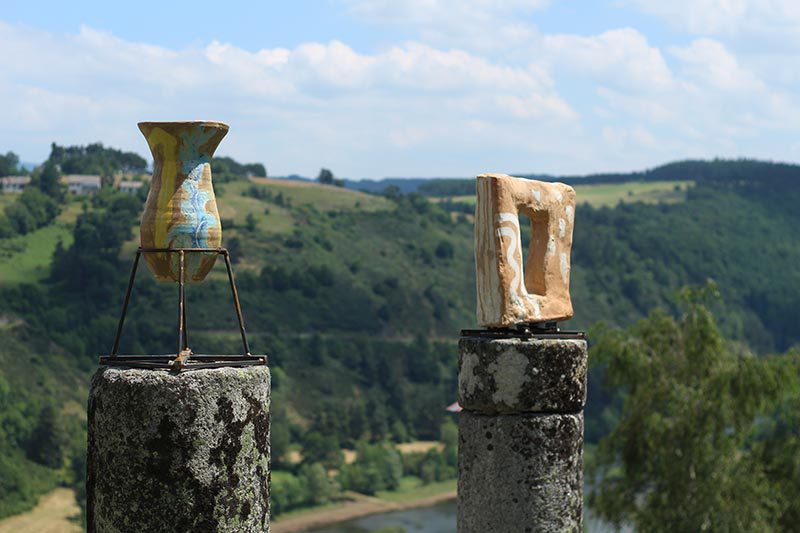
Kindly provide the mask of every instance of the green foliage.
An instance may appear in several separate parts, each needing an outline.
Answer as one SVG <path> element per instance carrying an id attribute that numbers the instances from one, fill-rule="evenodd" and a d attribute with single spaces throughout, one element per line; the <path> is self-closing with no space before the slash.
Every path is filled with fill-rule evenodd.
<path id="1" fill-rule="evenodd" d="M 382 443 L 371 444 L 362 441 L 358 444 L 356 461 L 342 467 L 338 478 L 342 488 L 359 492 L 369 495 L 373 495 L 382 490 L 395 490 L 399 485 L 404 470 L 400 453 L 388 444 Z"/>
<path id="2" fill-rule="evenodd" d="M 286 471 L 273 470 L 271 481 L 271 512 L 273 516 L 295 509 L 315 505 L 322 505 L 331 501 L 339 495 L 340 490 L 336 481 L 330 477 L 324 467 L 318 463 L 304 465 L 296 475 Z"/>
<path id="3" fill-rule="evenodd" d="M 5 455 L 0 455 L 0 517 L 6 516 L 23 510 L 27 507 L 26 504 L 35 500 L 35 495 L 30 485 L 29 478 L 24 465 Z"/>
<path id="4" fill-rule="evenodd" d="M 797 516 L 799 500 L 775 499 L 776 489 L 787 483 L 796 493 L 800 478 L 789 479 L 783 471 L 776 476 L 774 458 L 762 451 L 767 448 L 785 449 L 783 438 L 760 430 L 764 420 L 789 398 L 798 399 L 798 358 L 786 356 L 756 357 L 740 346 L 727 345 L 702 299 L 716 289 L 712 286 L 701 291 L 683 291 L 683 314 L 678 320 L 658 309 L 627 331 L 609 330 L 593 345 L 592 358 L 604 365 L 607 384 L 624 392 L 624 401 L 619 424 L 600 443 L 595 463 L 588 475 L 598 483 L 590 501 L 596 512 L 614 524 L 630 524 L 640 531 L 739 531 L 774 530 L 788 515 Z"/>
<path id="5" fill-rule="evenodd" d="M 56 164 L 49 160 L 46 161 L 41 170 L 33 179 L 31 185 L 36 187 L 52 199 L 59 202 L 63 201 L 65 196 L 65 186 L 60 181 L 60 176 Z"/>
<path id="6" fill-rule="evenodd" d="M 271 475 L 271 489 L 270 493 L 271 505 L 271 512 L 273 516 L 306 505 L 310 499 L 310 495 L 306 484 L 303 479 L 288 472 L 277 471 L 273 471 Z"/>
<path id="7" fill-rule="evenodd" d="M 211 163 L 212 170 L 215 182 L 224 183 L 240 180 L 244 180 L 250 177 L 267 177 L 267 171 L 263 164 L 259 163 L 242 164 L 229 157 L 213 157 Z"/>
<path id="8" fill-rule="evenodd" d="M 17 234 L 24 235 L 51 223 L 60 212 L 60 206 L 56 200 L 34 187 L 27 187 L 19 196 L 18 200 L 8 205 L 5 210 L 5 215 L 10 225 Z"/>
<path id="9" fill-rule="evenodd" d="M 613 209 L 582 206 L 577 209 L 572 262 L 574 266 L 571 287 L 578 326 L 586 328 L 598 319 L 611 319 L 618 325 L 631 324 L 655 307 L 661 306 L 675 312 L 678 307 L 674 295 L 682 286 L 702 284 L 711 276 L 719 285 L 724 303 L 717 304 L 721 327 L 726 336 L 746 342 L 758 351 L 784 350 L 800 340 L 800 332 L 793 314 L 800 308 L 800 280 L 791 273 L 800 259 L 800 240 L 795 229 L 800 223 L 800 212 L 794 207 L 800 198 L 800 185 L 768 193 L 752 191 L 749 186 L 698 185 L 688 193 L 687 202 L 669 205 L 624 204 Z"/>
<path id="10" fill-rule="evenodd" d="M 446 465 L 450 467 L 457 467 L 458 457 L 458 426 L 454 423 L 452 419 L 448 418 L 443 423 L 441 427 L 441 435 L 440 439 L 444 446 L 443 454 Z"/>
<path id="11" fill-rule="evenodd" d="M 447 240 L 441 240 L 437 245 L 435 250 L 435 254 L 437 258 L 446 260 L 448 259 L 452 259 L 454 255 L 454 248 L 451 242 Z"/>
<path id="12" fill-rule="evenodd" d="M 236 180 L 226 184 L 219 203 L 225 217 L 225 245 L 235 251 L 237 282 L 254 352 L 268 354 L 275 378 L 273 432 L 274 464 L 301 480 L 300 469 L 318 462 L 324 468 L 341 464 L 340 448 L 363 442 L 448 439 L 453 430 L 441 427 L 444 406 L 452 403 L 456 386 L 457 330 L 474 323 L 473 227 L 466 207 L 452 203 L 433 204 L 420 195 L 395 193 L 389 199 L 305 183 Z M 701 184 L 689 191 L 684 205 L 630 205 L 599 209 L 578 207 L 572 275 L 573 300 L 577 315 L 571 327 L 587 327 L 602 317 L 620 326 L 634 323 L 655 306 L 678 310 L 674 292 L 683 285 L 702 282 L 711 274 L 718 280 L 725 303 L 714 303 L 724 335 L 766 351 L 775 346 L 781 350 L 800 340 L 796 320 L 800 282 L 794 274 L 800 255 L 796 231 L 798 187 L 784 187 L 772 193 L 740 183 L 713 187 Z M 111 343 L 135 245 L 134 231 L 141 208 L 141 198 L 103 190 L 73 222 L 64 215 L 28 238 L 50 229 L 73 233 L 56 252 L 48 278 L 46 264 L 29 285 L 0 273 L 0 317 L 24 324 L 24 337 L 15 348 L 40 360 L 47 354 L 51 364 L 31 363 L 7 371 L 8 385 L 15 397 L 12 407 L 3 407 L 5 441 L 0 450 L 46 472 L 56 471 L 29 460 L 27 447 L 44 405 L 28 388 L 59 402 L 84 399 L 86 376 Z M 141 265 L 122 340 L 124 353 L 168 353 L 174 345 L 175 286 L 155 283 Z M 201 288 L 188 287 L 192 347 L 205 353 L 238 353 L 241 347 L 223 266 L 218 266 Z M 586 439 L 596 440 L 616 426 L 623 400 L 617 391 L 599 387 L 608 362 L 591 371 Z M 454 447 L 446 445 L 442 452 L 433 450 L 403 462 L 406 471 L 430 481 L 454 476 Z M 776 444 L 753 452 L 772 457 L 771 469 L 787 472 L 779 489 L 792 496 L 793 456 Z M 774 425 L 759 428 L 768 443 L 798 426 L 788 406 L 780 408 Z M 384 484 L 375 460 L 375 469 L 362 464 L 347 472 L 355 486 Z M 71 375 L 70 390 L 42 391 L 30 375 L 47 382 Z M 20 258 L 16 238 L 3 241 L 0 249 Z M 289 450 L 298 450 L 305 461 L 299 467 L 289 462 Z M 69 435 L 81 425 L 65 422 Z M 291 496 L 283 500 L 308 502 L 310 498 Z M 64 453 L 77 458 L 71 444 Z M 248 228 L 248 213 L 257 223 Z"/>
<path id="13" fill-rule="evenodd" d="M 329 434 L 323 435 L 318 432 L 312 431 L 306 435 L 303 441 L 303 453 L 305 462 L 314 463 L 320 462 L 328 468 L 338 468 L 344 461 L 343 455 L 339 441 L 335 434 Z"/>
<path id="14" fill-rule="evenodd" d="M 696 160 L 688 160 L 673 162 L 641 172 L 596 174 L 580 176 L 520 175 L 521 177 L 545 181 L 557 181 L 573 185 L 591 185 L 617 183 L 640 182 L 694 181 L 707 184 L 739 184 L 747 182 L 764 189 L 775 189 L 781 187 L 796 187 L 800 179 L 800 165 L 767 162 L 748 159 L 738 159 L 732 160 L 715 159 L 710 161 Z M 471 196 L 475 194 L 475 179 L 432 179 L 418 185 L 417 191 L 427 196 Z"/>
<path id="15" fill-rule="evenodd" d="M 339 187 L 344 187 L 344 181 L 336 178 L 332 172 L 328 169 L 322 168 L 319 173 L 317 179 L 318 182 L 325 185 L 333 185 Z"/>
<path id="16" fill-rule="evenodd" d="M 446 448 L 442 453 L 433 447 L 425 452 L 413 452 L 403 456 L 403 471 L 405 475 L 409 475 L 417 477 L 421 479 L 423 484 L 427 485 L 436 482 L 455 478 L 457 474 L 457 447 L 454 455 L 453 448 Z"/>
<path id="17" fill-rule="evenodd" d="M 257 226 L 257 220 L 253 214 L 252 213 L 248 213 L 245 220 L 245 226 L 248 231 L 253 232 L 256 230 Z"/>
<path id="18" fill-rule="evenodd" d="M 39 415 L 37 423 L 30 435 L 27 451 L 31 459 L 50 468 L 62 468 L 64 461 L 65 444 L 66 438 L 65 431 L 56 413 L 56 409 L 51 403 L 44 407 Z"/>
<path id="19" fill-rule="evenodd" d="M 316 505 L 321 505 L 330 501 L 339 494 L 338 485 L 329 476 L 325 468 L 320 463 L 304 464 L 300 470 L 300 477 L 305 480 L 309 495 L 309 503 Z"/>
<path id="20" fill-rule="evenodd" d="M 0 177 L 12 175 L 17 175 L 23 173 L 21 168 L 19 166 L 19 157 L 13 152 L 8 151 L 5 155 L 0 154 Z"/>
<path id="21" fill-rule="evenodd" d="M 47 161 L 58 166 L 63 174 L 95 174 L 107 176 L 119 171 L 141 173 L 147 170 L 147 161 L 134 152 L 126 152 L 108 147 L 104 147 L 102 143 L 95 143 L 84 146 L 76 146 L 62 147 L 52 142 L 50 155 Z"/>

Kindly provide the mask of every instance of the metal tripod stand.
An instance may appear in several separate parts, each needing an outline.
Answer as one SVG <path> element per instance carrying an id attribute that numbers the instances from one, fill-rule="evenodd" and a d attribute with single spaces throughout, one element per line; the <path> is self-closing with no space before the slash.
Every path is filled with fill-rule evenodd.
<path id="1" fill-rule="evenodd" d="M 133 264 L 112 349 L 110 355 L 100 357 L 99 361 L 101 365 L 170 370 L 178 372 L 191 369 L 263 365 L 267 364 L 267 356 L 255 356 L 251 354 L 246 335 L 238 293 L 234 280 L 229 251 L 224 248 L 141 248 L 137 250 Z M 178 338 L 178 349 L 176 355 L 118 355 L 120 340 L 140 258 L 147 253 L 179 253 Z M 186 273 L 186 257 L 187 253 L 215 253 L 224 257 L 227 273 L 239 326 L 243 351 L 243 355 L 195 355 L 189 347 L 186 311 L 185 277 Z"/>

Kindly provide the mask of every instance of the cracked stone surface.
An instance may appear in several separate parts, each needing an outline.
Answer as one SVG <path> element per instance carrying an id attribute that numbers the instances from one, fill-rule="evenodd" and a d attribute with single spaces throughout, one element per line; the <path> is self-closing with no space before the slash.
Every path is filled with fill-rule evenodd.
<path id="1" fill-rule="evenodd" d="M 526 340 L 514 338 L 502 339 L 491 339 L 475 337 L 462 337 L 459 342 L 459 372 L 458 401 L 463 409 L 487 414 L 496 413 L 538 412 L 543 413 L 574 413 L 582 410 L 586 401 L 587 345 L 585 340 L 561 339 Z"/>
<path id="2" fill-rule="evenodd" d="M 99 369 L 92 379 L 88 409 L 87 523 L 89 532 L 269 532 L 270 450 L 270 372 L 266 366 L 259 367 L 198 370 L 176 374 L 160 371 L 109 368 Z"/>
<path id="3" fill-rule="evenodd" d="M 457 524 L 457 533 L 516 532 L 578 532 L 583 530 L 582 518 L 583 466 L 583 414 L 540 414 L 484 415 L 464 411 L 459 414 L 459 466 Z"/>

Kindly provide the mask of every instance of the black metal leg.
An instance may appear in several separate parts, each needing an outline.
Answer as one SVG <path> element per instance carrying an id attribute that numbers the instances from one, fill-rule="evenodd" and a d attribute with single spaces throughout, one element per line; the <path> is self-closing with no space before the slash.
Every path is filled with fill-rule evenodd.
<path id="1" fill-rule="evenodd" d="M 135 256 L 124 300 L 112 350 L 110 354 L 111 358 L 116 358 L 118 352 L 120 340 L 126 314 L 130 299 L 139 261 L 141 255 L 140 251 L 137 251 Z"/>
<path id="2" fill-rule="evenodd" d="M 185 337 L 185 266 L 185 255 L 182 249 L 179 253 L 179 313 L 178 317 L 179 327 L 178 348 L 177 353 L 179 356 L 185 347 L 184 343 Z"/>
<path id="3" fill-rule="evenodd" d="M 100 357 L 100 365 L 118 366 L 130 368 L 167 369 L 178 372 L 189 369 L 216 368 L 231 366 L 244 366 L 267 365 L 266 356 L 252 356 L 247 339 L 238 291 L 235 284 L 229 252 L 223 248 L 212 249 L 200 248 L 146 248 L 140 247 L 137 251 L 132 268 L 112 351 L 110 355 Z M 135 280 L 139 261 L 142 255 L 148 253 L 179 253 L 178 332 L 178 352 L 176 356 L 166 355 L 146 356 L 118 355 L 121 334 Z M 187 317 L 186 287 L 187 253 L 215 253 L 224 255 L 225 263 L 241 336 L 244 355 L 194 355 L 189 347 Z"/>
<path id="4" fill-rule="evenodd" d="M 186 350 L 189 348 L 187 319 L 188 309 L 186 302 L 186 293 L 185 288 L 182 299 L 183 313 L 183 346 Z"/>
<path id="5" fill-rule="evenodd" d="M 244 355 L 249 357 L 251 354 L 246 335 L 242 313 L 237 289 L 234 281 L 231 263 L 229 253 L 226 249 L 219 250 L 224 257 L 230 285 L 234 301 L 235 308 L 237 315 L 240 332 L 242 340 Z"/>

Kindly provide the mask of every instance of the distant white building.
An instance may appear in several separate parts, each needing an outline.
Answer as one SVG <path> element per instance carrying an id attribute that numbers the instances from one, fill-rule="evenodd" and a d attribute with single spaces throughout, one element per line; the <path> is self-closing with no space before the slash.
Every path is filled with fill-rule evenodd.
<path id="1" fill-rule="evenodd" d="M 98 193 L 101 187 L 101 177 L 97 175 L 66 175 L 61 177 L 61 181 L 67 185 L 68 191 L 69 193 L 79 195 L 90 195 Z"/>
<path id="2" fill-rule="evenodd" d="M 123 180 L 118 183 L 118 188 L 121 192 L 130 193 L 135 193 L 143 186 L 143 182 L 137 181 L 133 181 Z"/>
<path id="3" fill-rule="evenodd" d="M 28 176 L 8 176 L 0 178 L 0 185 L 3 193 L 9 193 L 22 192 L 32 179 Z"/>

